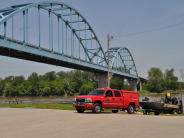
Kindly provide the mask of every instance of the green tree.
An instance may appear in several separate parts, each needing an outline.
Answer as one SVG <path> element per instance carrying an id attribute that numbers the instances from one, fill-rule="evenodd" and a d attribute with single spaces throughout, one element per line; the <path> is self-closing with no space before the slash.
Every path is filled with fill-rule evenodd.
<path id="1" fill-rule="evenodd" d="M 57 76 L 56 78 L 56 72 L 54 71 L 50 71 L 52 72 L 47 72 L 47 73 L 43 75 L 43 80 L 53 81 L 56 80 Z"/>
<path id="2" fill-rule="evenodd" d="M 167 84 L 167 89 L 174 90 L 175 90 L 179 88 L 178 77 L 174 76 L 174 69 L 173 68 L 170 70 L 166 69 L 165 72 L 164 77 L 167 82 L 168 86 Z"/>
<path id="3" fill-rule="evenodd" d="M 167 69 L 165 70 L 164 79 L 172 81 L 171 80 L 175 77 L 174 74 L 174 69 L 173 68 L 170 70 Z"/>
<path id="4" fill-rule="evenodd" d="M 162 87 L 160 84 L 160 83 L 163 78 L 163 74 L 161 69 L 159 68 L 152 67 L 148 72 L 148 83 L 147 87 L 150 92 L 159 92 L 164 88 L 160 88 Z"/>
<path id="5" fill-rule="evenodd" d="M 24 82 L 25 80 L 24 76 L 15 76 L 13 80 L 11 82 L 12 87 L 13 86 L 17 86 Z"/>
<path id="6" fill-rule="evenodd" d="M 39 94 L 39 90 L 38 92 L 39 86 L 39 82 L 43 79 L 38 78 L 42 75 L 38 76 L 39 75 L 35 72 L 34 72 L 28 77 L 27 82 L 28 80 L 31 84 L 28 88 L 31 94 L 35 96 L 38 96 Z"/>
<path id="7" fill-rule="evenodd" d="M 122 90 L 124 86 L 124 78 L 118 77 L 113 77 L 110 81 L 110 87 L 113 89 L 118 89 Z"/>
<path id="8" fill-rule="evenodd" d="M 3 94 L 3 84 L 1 80 L 0 82 L 0 96 L 4 95 Z"/>
<path id="9" fill-rule="evenodd" d="M 11 85 L 11 84 L 12 83 L 8 82 L 4 84 L 6 85 L 5 86 L 3 92 L 6 97 L 9 96 L 11 96 L 11 92 L 10 94 L 12 88 Z"/>
<path id="10" fill-rule="evenodd" d="M 96 87 L 97 85 L 97 83 L 95 82 L 89 81 L 85 81 L 81 87 L 80 87 L 79 91 L 80 95 L 85 95 L 89 93 L 94 89 L 98 87 Z"/>
<path id="11" fill-rule="evenodd" d="M 38 92 L 39 90 L 39 95 L 42 96 L 49 96 L 51 92 L 51 90 L 49 86 L 49 81 L 41 81 L 39 84 L 39 88 Z"/>
<path id="12" fill-rule="evenodd" d="M 162 78 L 163 80 L 163 74 L 161 69 L 159 68 L 152 67 L 148 72 L 148 81 L 151 83 L 158 84 L 159 83 Z"/>
<path id="13" fill-rule="evenodd" d="M 57 72 L 56 76 L 59 78 L 65 78 L 66 76 L 66 72 L 62 71 L 58 72 Z"/>

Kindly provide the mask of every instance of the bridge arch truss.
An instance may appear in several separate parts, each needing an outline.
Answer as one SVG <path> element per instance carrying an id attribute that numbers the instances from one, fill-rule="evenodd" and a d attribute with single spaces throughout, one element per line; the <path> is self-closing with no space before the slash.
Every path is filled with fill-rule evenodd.
<path id="1" fill-rule="evenodd" d="M 0 35 L 0 55 L 29 60 L 44 63 L 72 68 L 94 72 L 99 73 L 103 73 L 107 72 L 107 50 L 105 53 L 100 42 L 97 36 L 87 20 L 81 13 L 74 8 L 67 4 L 57 1 L 42 1 L 44 2 L 39 2 L 17 5 L 12 6 L 0 9 L 0 26 L 4 24 L 4 35 Z M 111 73 L 119 76 L 123 76 L 128 78 L 139 79 L 133 59 L 131 54 L 127 48 L 121 48 L 111 48 L 110 51 Z M 37 9 L 38 13 L 38 22 L 36 23 L 38 27 L 37 33 L 38 35 L 38 44 L 34 45 L 29 43 L 29 28 L 28 30 L 29 22 L 28 18 L 30 8 L 34 8 L 33 7 Z M 45 28 L 49 30 L 49 47 L 44 47 L 41 43 L 41 28 L 42 24 L 41 15 L 41 9 L 42 9 L 48 12 L 49 22 L 49 28 Z M 14 34 L 14 20 L 17 20 L 14 17 L 22 12 L 22 22 L 23 38 L 19 40 L 15 39 Z M 57 16 L 57 24 L 58 28 L 57 35 L 57 46 L 54 45 L 53 24 L 53 15 Z M 11 20 L 12 23 L 11 28 L 11 36 L 7 36 L 7 22 Z M 123 56 L 123 53 L 124 52 L 130 55 Z M 68 34 L 69 32 L 70 39 L 67 38 Z M 78 42 L 78 46 L 76 49 L 76 42 Z M 68 40 L 70 40 L 70 45 L 68 44 Z M 80 55 L 84 55 L 83 57 Z"/>
<path id="2" fill-rule="evenodd" d="M 121 72 L 134 76 L 138 76 L 138 75 L 134 61 L 132 56 L 129 50 L 125 47 L 113 47 L 109 49 L 109 56 L 110 66 L 110 70 L 115 70 L 116 71 Z M 107 52 L 106 50 L 105 55 L 108 60 L 108 51 Z M 99 65 L 101 62 L 105 62 L 106 61 L 102 59 L 99 61 Z M 112 72 L 114 71 L 110 71 Z"/>

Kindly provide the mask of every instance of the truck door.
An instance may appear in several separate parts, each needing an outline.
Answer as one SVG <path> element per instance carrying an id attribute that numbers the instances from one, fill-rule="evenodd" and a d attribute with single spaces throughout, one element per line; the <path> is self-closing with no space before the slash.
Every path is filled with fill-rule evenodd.
<path id="1" fill-rule="evenodd" d="M 121 108 L 122 110 L 123 106 L 123 99 L 122 95 L 120 91 L 114 90 L 114 96 L 115 94 L 114 101 L 115 108 Z"/>
<path id="2" fill-rule="evenodd" d="M 113 92 L 111 90 L 107 90 L 105 94 L 104 100 L 105 98 L 104 103 L 104 107 L 107 108 L 114 108 L 114 99 Z"/>

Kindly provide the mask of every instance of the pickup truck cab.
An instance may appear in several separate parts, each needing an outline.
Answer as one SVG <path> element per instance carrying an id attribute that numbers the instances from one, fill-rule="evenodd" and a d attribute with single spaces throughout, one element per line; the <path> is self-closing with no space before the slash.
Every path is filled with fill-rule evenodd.
<path id="1" fill-rule="evenodd" d="M 100 113 L 102 109 L 103 110 L 108 109 L 108 110 L 112 110 L 113 113 L 117 113 L 119 109 L 120 110 L 127 110 L 129 114 L 133 114 L 135 110 L 135 109 L 139 107 L 139 97 L 138 92 L 134 91 L 119 90 L 113 89 L 94 89 L 96 90 L 92 90 L 88 95 L 79 96 L 75 98 L 75 103 L 74 101 L 73 105 L 76 109 L 78 113 L 82 113 L 86 110 L 92 110 L 94 114 L 95 113 Z"/>

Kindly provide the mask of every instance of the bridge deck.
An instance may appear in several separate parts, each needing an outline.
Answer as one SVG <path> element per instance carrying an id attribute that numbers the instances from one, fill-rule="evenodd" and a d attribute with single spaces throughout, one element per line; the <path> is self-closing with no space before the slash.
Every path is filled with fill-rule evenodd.
<path id="1" fill-rule="evenodd" d="M 39 47 L 28 43 L 25 44 L 27 45 L 23 45 L 23 42 L 10 38 L 6 37 L 6 43 L 4 40 L 4 36 L 0 35 L 0 55 L 5 56 L 21 59 L 43 63 L 58 66 L 81 70 L 97 73 L 107 73 L 107 67 L 97 65 L 97 64 L 89 62 L 81 59 L 80 61 L 79 59 L 74 57 L 72 58 L 71 56 L 56 52 L 54 50 L 53 54 L 52 51 L 48 49 L 40 47 L 42 48 L 39 49 Z M 138 79 L 138 77 L 124 72 L 112 70 L 111 71 L 115 77 L 116 76 L 132 79 Z"/>

